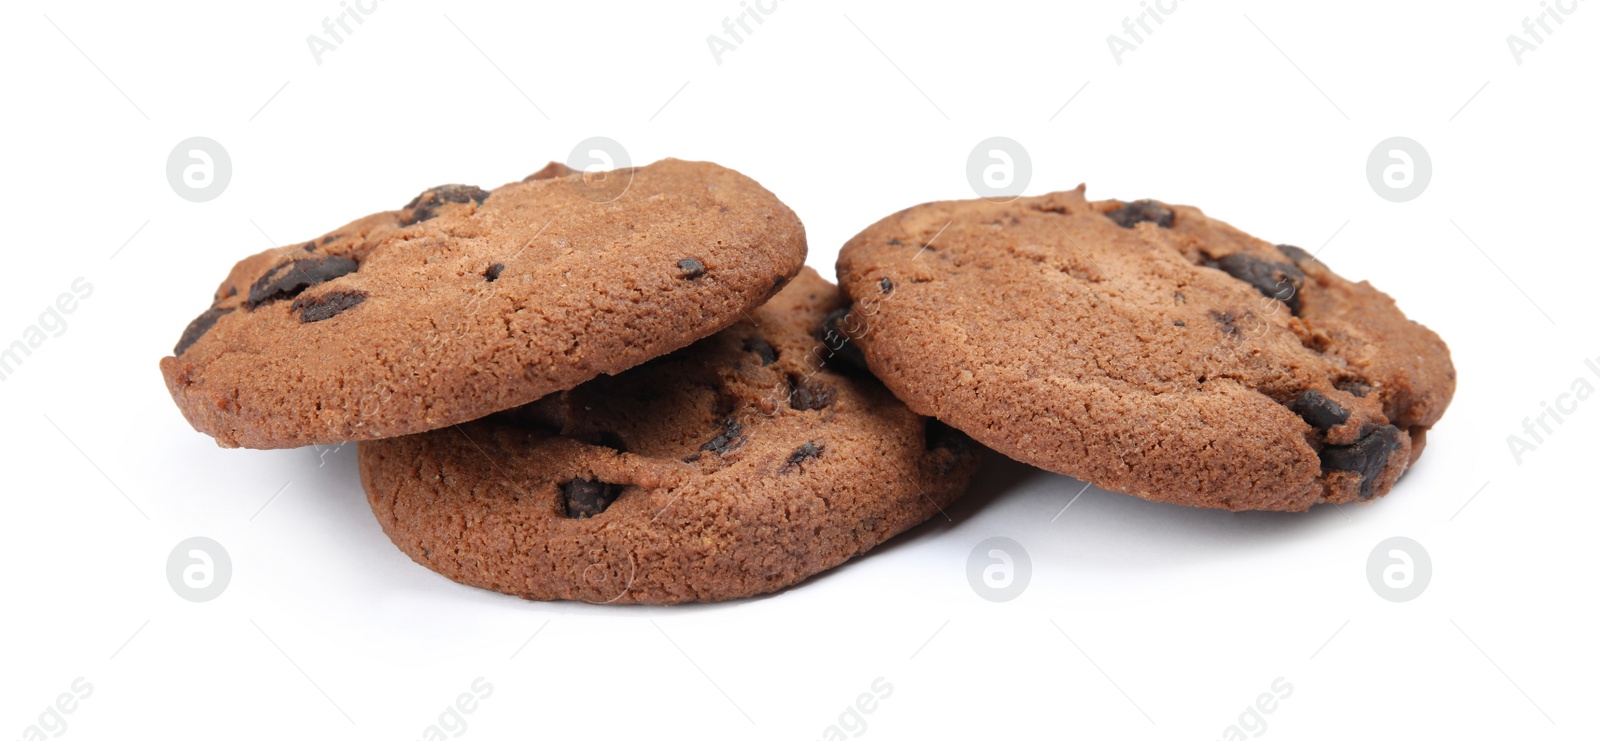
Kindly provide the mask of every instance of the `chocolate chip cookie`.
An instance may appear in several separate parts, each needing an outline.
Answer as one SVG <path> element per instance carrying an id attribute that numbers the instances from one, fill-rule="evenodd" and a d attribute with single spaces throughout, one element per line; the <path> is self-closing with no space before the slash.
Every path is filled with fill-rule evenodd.
<path id="1" fill-rule="evenodd" d="M 395 436 L 435 429 L 507 409 L 675 350 L 723 329 L 776 293 L 801 267 L 806 249 L 803 226 L 793 212 L 755 181 L 716 164 L 669 160 L 596 178 L 553 164 L 524 181 L 491 190 L 451 184 L 426 190 L 400 209 L 367 216 L 313 240 L 260 253 L 238 263 L 160 366 L 170 392 L 190 424 L 226 447 L 278 448 Z"/>
<path id="2" fill-rule="evenodd" d="M 959 432 L 911 412 L 874 379 L 842 364 L 828 342 L 825 321 L 845 304 L 838 290 L 806 268 L 787 288 L 744 320 L 683 350 L 474 423 L 413 436 L 360 443 L 360 472 L 373 512 L 396 545 L 418 563 L 462 583 L 533 599 L 625 603 L 667 603 L 722 600 L 773 592 L 832 568 L 939 512 L 964 490 L 978 463 L 978 447 Z"/>
<path id="3" fill-rule="evenodd" d="M 1262 242 L 1193 208 L 1151 201 L 1088 201 L 1079 189 L 1002 203 L 979 201 L 929 203 L 902 211 L 871 226 L 844 245 L 838 263 L 841 285 L 855 306 L 838 324 L 879 378 L 916 412 L 936 417 L 1008 456 L 1112 490 L 1190 506 L 1299 511 L 1319 503 L 1369 500 L 1385 493 L 1422 450 L 1426 431 L 1441 417 L 1454 391 L 1455 374 L 1446 345 L 1432 332 L 1402 315 L 1391 298 L 1365 282 L 1348 282 L 1301 248 Z"/>

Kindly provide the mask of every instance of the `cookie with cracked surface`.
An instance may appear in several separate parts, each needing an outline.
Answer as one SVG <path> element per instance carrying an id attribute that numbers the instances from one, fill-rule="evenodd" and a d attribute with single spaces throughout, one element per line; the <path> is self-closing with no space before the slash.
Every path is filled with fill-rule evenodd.
<path id="1" fill-rule="evenodd" d="M 964 430 L 989 447 L 1022 461 L 1146 499 L 1203 507 L 1300 511 L 1319 503 L 1367 500 L 1386 493 L 1422 449 L 1425 432 L 1441 417 L 1454 391 L 1455 374 L 1447 348 L 1437 335 L 1401 314 L 1391 298 L 1366 283 L 1346 281 L 1302 249 L 1258 240 L 1191 207 L 1151 201 L 1088 201 L 1079 189 L 1001 203 L 975 201 L 930 203 L 903 210 L 869 227 L 844 245 L 837 264 L 842 286 L 855 305 L 839 325 L 876 375 L 914 410 Z"/>
<path id="2" fill-rule="evenodd" d="M 751 179 L 716 164 L 666 160 L 633 170 L 627 191 L 599 199 L 583 176 L 555 163 L 526 180 L 491 190 L 450 184 L 426 190 L 399 210 L 370 215 L 308 242 L 266 251 L 239 262 L 161 365 L 168 389 L 190 424 L 227 447 L 276 448 L 381 438 L 436 429 L 513 407 L 675 350 L 721 330 L 764 301 L 802 266 L 806 248 L 803 227 L 791 209 Z"/>
<path id="3" fill-rule="evenodd" d="M 910 411 L 873 378 L 837 372 L 835 352 L 817 332 L 829 312 L 844 305 L 840 291 L 808 269 L 747 320 L 680 351 L 460 428 L 360 443 L 359 466 L 369 502 L 384 531 L 411 559 L 458 582 L 533 599 L 623 603 L 668 603 L 723 600 L 774 592 L 841 564 L 937 513 L 963 492 L 978 463 L 979 449 L 968 438 Z"/>

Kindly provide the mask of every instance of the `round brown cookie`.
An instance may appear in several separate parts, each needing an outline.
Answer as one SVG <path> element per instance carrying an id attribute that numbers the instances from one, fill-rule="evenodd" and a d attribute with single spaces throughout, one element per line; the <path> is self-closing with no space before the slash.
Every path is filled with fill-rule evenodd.
<path id="1" fill-rule="evenodd" d="M 211 307 L 191 324 L 161 368 L 170 392 L 190 424 L 227 447 L 278 448 L 395 436 L 444 427 L 513 407 L 680 348 L 727 326 L 772 296 L 802 265 L 806 249 L 803 226 L 793 212 L 755 181 L 716 164 L 669 160 L 596 178 L 553 164 L 526 180 L 491 190 L 452 184 L 427 190 L 400 210 L 367 216 L 313 241 L 263 252 L 238 263 L 216 293 Z"/>
<path id="2" fill-rule="evenodd" d="M 1015 459 L 1152 500 L 1231 509 L 1305 510 L 1315 503 L 1366 500 L 1387 492 L 1421 448 L 1424 432 L 1439 419 L 1452 395 L 1456 378 L 1446 345 L 1432 332 L 1402 315 L 1389 297 L 1366 283 L 1347 282 L 1301 249 L 1265 243 L 1188 207 L 1152 202 L 1086 201 L 1082 188 L 1002 203 L 975 201 L 931 203 L 904 210 L 871 226 L 844 245 L 837 265 L 843 290 L 854 299 L 854 310 L 841 324 L 874 372 L 915 411 L 941 419 Z"/>
<path id="3" fill-rule="evenodd" d="M 603 603 L 666 603 L 722 600 L 773 592 L 855 557 L 938 512 L 963 492 L 978 463 L 979 449 L 962 434 L 908 410 L 874 379 L 838 365 L 817 333 L 828 313 L 845 305 L 840 292 L 809 269 L 747 320 L 691 346 L 613 377 L 602 377 L 527 406 L 456 428 L 360 444 L 360 472 L 373 510 L 389 538 L 417 562 L 458 582 L 534 599 L 569 599 Z"/>

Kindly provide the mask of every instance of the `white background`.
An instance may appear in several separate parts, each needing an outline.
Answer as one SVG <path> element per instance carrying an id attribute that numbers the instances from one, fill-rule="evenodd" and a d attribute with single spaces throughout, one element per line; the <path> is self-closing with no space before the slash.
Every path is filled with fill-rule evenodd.
<path id="1" fill-rule="evenodd" d="M 1540 4 L 1184 2 L 1119 65 L 1106 44 L 1141 3 L 989 3 L 934 13 L 926 4 L 783 3 L 718 65 L 705 42 L 741 2 L 518 4 L 384 2 L 319 65 L 305 43 L 341 5 L 319 1 L 263 4 L 16 3 L 0 29 L 7 226 L 0 345 L 16 340 L 77 277 L 94 285 L 67 323 L 4 381 L 0 739 L 18 738 L 80 676 L 94 688 L 65 719 L 64 738 L 418 738 L 480 676 L 495 689 L 466 719 L 465 738 L 819 738 L 879 676 L 895 688 L 856 729 L 865 738 L 997 737 L 1218 738 L 1280 676 L 1295 689 L 1254 730 L 1269 738 L 1574 738 L 1594 735 L 1597 399 L 1587 400 L 1518 465 L 1505 440 L 1580 377 L 1600 386 L 1583 359 L 1600 357 L 1593 304 L 1598 8 L 1583 2 L 1519 66 L 1505 42 Z M 224 451 L 186 425 L 166 394 L 156 365 L 237 258 L 276 244 L 305 239 L 445 181 L 493 186 L 523 177 L 595 134 L 622 141 L 639 164 L 667 156 L 718 161 L 756 178 L 796 209 L 808 228 L 811 264 L 830 277 L 839 244 L 877 218 L 924 200 L 971 197 L 965 158 L 980 139 L 1008 135 L 1032 153 L 1031 194 L 1089 184 L 1089 195 L 1192 203 L 1261 237 L 1311 248 L 1343 275 L 1372 281 L 1450 343 L 1461 384 L 1422 461 L 1380 502 L 1294 515 L 1191 511 L 1088 488 L 993 456 L 953 515 L 778 596 L 710 606 L 626 608 L 533 603 L 459 586 L 412 563 L 381 534 L 360 493 L 353 450 Z M 1364 176 L 1368 151 L 1391 135 L 1415 138 L 1432 154 L 1433 179 L 1421 197 L 1400 205 L 1378 198 Z M 211 603 L 180 600 L 164 576 L 169 551 L 194 534 L 223 543 L 234 563 L 231 584 Z M 179 199 L 164 177 L 168 152 L 192 135 L 225 145 L 235 170 L 223 196 L 203 204 Z M 1381 600 L 1365 576 L 1369 551 L 1395 534 L 1417 539 L 1432 556 L 1432 583 L 1410 603 Z M 966 580 L 968 554 L 989 536 L 1012 537 L 1031 555 L 1032 581 L 1013 602 L 982 600 Z"/>

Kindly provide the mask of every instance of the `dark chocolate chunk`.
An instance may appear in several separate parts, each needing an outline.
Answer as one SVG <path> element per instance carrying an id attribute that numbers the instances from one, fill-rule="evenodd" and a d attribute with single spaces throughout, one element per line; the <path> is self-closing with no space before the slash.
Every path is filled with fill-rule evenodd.
<path id="1" fill-rule="evenodd" d="M 835 393 L 831 388 L 819 383 L 801 381 L 796 375 L 788 375 L 789 390 L 789 401 L 791 409 L 805 411 L 822 409 L 835 401 Z"/>
<path id="2" fill-rule="evenodd" d="M 316 252 L 317 246 L 315 241 L 309 241 L 302 246 L 302 250 L 306 252 Z"/>
<path id="3" fill-rule="evenodd" d="M 1231 336 L 1236 337 L 1240 337 L 1240 329 L 1236 322 L 1236 316 L 1231 312 L 1209 311 L 1210 318 L 1217 323 L 1224 332 Z"/>
<path id="4" fill-rule="evenodd" d="M 1292 264 L 1271 262 L 1243 253 L 1235 253 L 1214 261 L 1210 265 L 1248 284 L 1265 296 L 1277 299 L 1286 304 L 1293 314 L 1299 315 L 1301 308 L 1300 292 L 1304 282 L 1304 273 Z"/>
<path id="5" fill-rule="evenodd" d="M 291 312 L 299 312 L 301 323 L 313 323 L 331 318 L 362 303 L 368 297 L 364 292 L 356 291 L 333 290 L 314 296 L 302 296 L 295 299 L 291 306 Z"/>
<path id="6" fill-rule="evenodd" d="M 1297 264 L 1310 260 L 1315 261 L 1314 255 L 1296 246 L 1284 244 L 1276 245 L 1278 250 L 1292 261 Z"/>
<path id="7" fill-rule="evenodd" d="M 706 270 L 704 265 L 699 260 L 692 258 L 686 258 L 678 261 L 677 266 L 681 272 L 679 277 L 685 279 L 696 279 L 705 274 Z"/>
<path id="8" fill-rule="evenodd" d="M 401 221 L 401 226 L 407 226 L 426 221 L 436 216 L 436 208 L 445 203 L 465 203 L 472 201 L 481 204 L 492 194 L 475 186 L 452 184 L 435 187 L 423 192 L 403 207 L 411 213 Z"/>
<path id="9" fill-rule="evenodd" d="M 886 277 L 879 280 L 880 292 L 883 294 L 888 294 L 892 292 L 894 288 L 894 283 L 888 278 Z"/>
<path id="10" fill-rule="evenodd" d="M 1385 425 L 1369 432 L 1352 445 L 1325 447 L 1320 454 L 1322 467 L 1327 470 L 1349 471 L 1358 473 L 1361 477 L 1360 496 L 1363 501 L 1373 496 L 1372 488 L 1375 480 L 1383 471 L 1391 455 L 1402 447 L 1401 431 L 1393 425 Z"/>
<path id="11" fill-rule="evenodd" d="M 565 515 L 572 519 L 584 519 L 598 515 L 610 506 L 621 494 L 624 487 L 595 480 L 574 478 L 561 486 L 561 490 Z"/>
<path id="12" fill-rule="evenodd" d="M 762 366 L 766 366 L 776 361 L 778 353 L 774 347 L 764 339 L 757 337 L 752 337 L 744 340 L 742 348 L 745 352 L 752 352 L 757 354 Z"/>
<path id="13" fill-rule="evenodd" d="M 213 306 L 194 319 L 186 328 L 175 347 L 173 352 L 174 356 L 180 356 L 214 326 L 220 317 L 233 311 L 231 308 L 224 309 Z"/>
<path id="14" fill-rule="evenodd" d="M 825 361 L 839 360 L 834 369 L 844 371 L 870 372 L 861 350 L 852 343 L 851 338 L 839 325 L 847 319 L 851 308 L 845 307 L 829 312 L 815 333 L 816 338 L 824 344 L 830 352 Z"/>
<path id="15" fill-rule="evenodd" d="M 1305 390 L 1285 406 L 1303 418 L 1307 423 L 1324 432 L 1345 422 L 1349 416 L 1349 412 L 1317 390 Z"/>
<path id="16" fill-rule="evenodd" d="M 465 203 L 470 200 L 480 204 L 490 196 L 489 192 L 479 187 L 456 184 L 447 184 L 428 189 L 414 198 L 404 207 L 410 209 L 430 203 Z"/>
<path id="17" fill-rule="evenodd" d="M 1125 228 L 1132 228 L 1137 224 L 1143 222 L 1152 222 L 1163 228 L 1170 228 L 1173 223 L 1174 214 L 1168 207 L 1161 203 L 1153 200 L 1146 199 L 1124 204 L 1121 208 L 1105 214 L 1119 225 Z"/>
<path id="18" fill-rule="evenodd" d="M 904 243 L 900 240 L 896 238 L 891 238 L 888 242 L 889 245 L 897 247 L 904 246 Z"/>
<path id="19" fill-rule="evenodd" d="M 1366 397 L 1371 391 L 1373 387 L 1362 381 L 1355 379 L 1347 378 L 1339 380 L 1335 383 L 1335 387 L 1340 390 L 1351 394 L 1357 397 Z"/>
<path id="20" fill-rule="evenodd" d="M 1177 327 L 1185 327 L 1186 325 L 1184 321 L 1180 320 L 1177 320 L 1172 324 Z"/>
<path id="21" fill-rule="evenodd" d="M 819 457 L 825 448 L 822 444 L 814 441 L 808 441 L 797 448 L 789 455 L 785 462 L 779 469 L 779 473 L 783 473 L 800 466 L 807 461 Z"/>
<path id="22" fill-rule="evenodd" d="M 483 274 L 486 280 L 490 282 L 496 281 L 502 273 L 505 267 L 503 263 L 495 263 L 488 267 Z"/>
<path id="23" fill-rule="evenodd" d="M 730 416 L 724 419 L 722 430 L 714 437 L 700 447 L 700 451 L 707 451 L 722 455 L 741 446 L 745 441 L 743 434 L 743 425 L 735 418 Z"/>
<path id="24" fill-rule="evenodd" d="M 270 270 L 252 285 L 244 305 L 248 309 L 252 310 L 266 303 L 294 298 L 309 287 L 355 272 L 359 266 L 353 259 L 337 256 L 296 259 L 279 265 Z"/>

